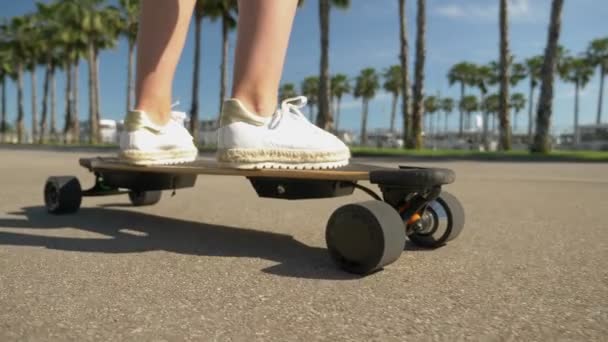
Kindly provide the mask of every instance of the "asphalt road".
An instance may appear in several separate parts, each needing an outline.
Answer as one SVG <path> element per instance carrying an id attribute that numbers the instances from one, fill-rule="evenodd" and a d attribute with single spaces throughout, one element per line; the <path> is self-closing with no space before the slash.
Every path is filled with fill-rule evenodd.
<path id="1" fill-rule="evenodd" d="M 462 200 L 468 215 L 464 232 L 447 246 L 430 252 L 409 247 L 398 261 L 374 275 L 359 279 L 336 269 L 326 254 L 323 229 L 332 211 L 342 204 L 368 199 L 362 192 L 346 198 L 294 202 L 258 199 L 245 178 L 201 177 L 195 188 L 179 191 L 173 199 L 168 192 L 158 205 L 141 209 L 128 207 L 125 197 L 86 198 L 79 214 L 58 217 L 45 214 L 41 190 L 48 175 L 79 175 L 84 186 L 92 184 L 92 177 L 77 165 L 78 153 L 0 150 L 0 341 L 48 340 L 112 340 L 283 341 L 352 340 L 367 341 L 460 340 L 495 341 L 512 340 L 541 341 L 554 340 L 603 341 L 608 340 L 608 164 L 463 162 L 414 163 L 418 165 L 450 167 L 457 172 L 457 182 L 447 188 Z M 384 159 L 368 161 L 395 165 L 400 161 Z"/>

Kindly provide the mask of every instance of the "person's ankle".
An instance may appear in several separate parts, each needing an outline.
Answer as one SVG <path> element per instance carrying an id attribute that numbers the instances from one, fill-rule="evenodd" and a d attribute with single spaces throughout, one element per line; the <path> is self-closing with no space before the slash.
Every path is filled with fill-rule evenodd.
<path id="1" fill-rule="evenodd" d="M 136 111 L 145 112 L 150 120 L 155 124 L 162 126 L 168 123 L 170 119 L 171 111 L 171 105 L 147 105 L 144 103 L 140 103 L 132 110 Z"/>
<path id="2" fill-rule="evenodd" d="M 277 107 L 277 103 L 276 99 L 270 99 L 258 97 L 243 95 L 236 94 L 232 97 L 240 101 L 243 106 L 250 112 L 259 116 L 263 117 L 267 117 L 272 116 L 275 112 Z"/>

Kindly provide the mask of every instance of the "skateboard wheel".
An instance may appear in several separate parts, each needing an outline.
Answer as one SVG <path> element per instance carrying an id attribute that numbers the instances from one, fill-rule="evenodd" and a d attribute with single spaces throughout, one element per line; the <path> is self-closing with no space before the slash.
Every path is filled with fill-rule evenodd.
<path id="1" fill-rule="evenodd" d="M 346 205 L 339 208 L 331 215 L 326 228 L 326 242 L 331 258 L 343 269 L 348 272 L 362 275 L 372 273 L 397 260 L 403 251 L 406 238 L 401 218 L 395 209 L 386 203 L 379 201 L 369 201 L 360 203 Z"/>
<path id="2" fill-rule="evenodd" d="M 49 213 L 56 214 L 64 214 L 76 212 L 80 207 L 82 199 L 82 193 L 81 186 L 77 178 L 72 176 L 61 176 L 57 177 L 49 177 L 46 182 L 44 189 L 44 195 L 45 205 Z"/>
<path id="3" fill-rule="evenodd" d="M 160 201 L 162 193 L 161 191 L 129 191 L 128 195 L 131 202 L 134 206 L 144 206 L 156 204 Z"/>
<path id="4" fill-rule="evenodd" d="M 463 207 L 459 200 L 453 195 L 447 192 L 442 192 L 438 198 L 430 203 L 422 214 L 420 220 L 414 223 L 413 229 L 407 229 L 412 232 L 408 236 L 411 242 L 421 247 L 430 248 L 435 248 L 443 246 L 447 242 L 456 238 L 463 229 L 465 220 L 465 215 Z M 402 217 L 405 223 L 409 218 Z"/>

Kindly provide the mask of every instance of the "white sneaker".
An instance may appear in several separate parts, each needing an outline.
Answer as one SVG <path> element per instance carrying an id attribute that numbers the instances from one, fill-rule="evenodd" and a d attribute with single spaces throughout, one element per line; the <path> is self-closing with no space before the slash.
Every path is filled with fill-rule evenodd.
<path id="1" fill-rule="evenodd" d="M 350 152 L 347 146 L 334 135 L 323 130 L 308 121 L 299 109 L 306 105 L 306 97 L 301 96 L 283 101 L 276 113 L 271 118 L 264 118 L 247 111 L 238 99 L 229 99 L 224 102 L 218 133 L 218 144 L 217 159 L 221 166 L 248 169 L 277 168 L 294 169 L 326 169 L 339 167 L 347 165 L 350 157 Z"/>
<path id="2" fill-rule="evenodd" d="M 127 115 L 124 121 L 124 129 L 121 134 L 120 139 L 120 149 L 119 158 L 128 163 L 139 165 L 151 165 L 174 164 L 190 162 L 195 160 L 198 154 L 198 150 L 194 144 L 192 136 L 184 126 L 185 114 L 178 112 L 172 112 L 171 118 L 166 125 L 160 126 L 153 123 L 145 112 L 137 111 L 131 111 Z"/>

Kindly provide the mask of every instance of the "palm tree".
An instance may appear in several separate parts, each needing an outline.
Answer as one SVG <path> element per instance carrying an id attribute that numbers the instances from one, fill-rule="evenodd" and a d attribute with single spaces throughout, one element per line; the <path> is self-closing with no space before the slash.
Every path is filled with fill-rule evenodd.
<path id="1" fill-rule="evenodd" d="M 41 57 L 45 66 L 45 74 L 40 127 L 38 143 L 45 143 L 47 136 L 47 118 L 49 110 L 49 92 L 51 97 L 51 135 L 54 135 L 56 127 L 55 118 L 55 69 L 59 63 L 58 54 L 59 41 L 57 37 L 60 33 L 59 21 L 57 17 L 58 12 L 56 3 L 48 5 L 41 3 L 37 3 L 37 19 L 40 24 L 40 34 L 41 38 L 38 43 L 43 53 Z"/>
<path id="2" fill-rule="evenodd" d="M 476 67 L 474 64 L 467 62 L 461 62 L 454 65 L 450 70 L 447 76 L 449 81 L 449 84 L 452 85 L 456 83 L 460 84 L 460 102 L 461 104 L 465 95 L 465 87 L 475 85 L 475 77 Z M 460 113 L 459 122 L 459 135 L 462 136 L 464 127 L 464 118 L 463 111 L 461 106 L 459 106 Z"/>
<path id="3" fill-rule="evenodd" d="M 23 85 L 23 73 L 25 66 L 24 62 L 28 57 L 28 32 L 29 20 L 25 17 L 13 17 L 9 22 L 2 25 L 2 29 L 6 40 L 4 44 L 11 50 L 14 71 L 13 75 L 17 82 L 17 118 L 16 122 L 17 140 L 21 144 L 23 141 L 25 131 L 24 122 Z"/>
<path id="4" fill-rule="evenodd" d="M 533 133 L 534 119 L 533 115 L 534 101 L 534 90 L 537 85 L 539 80 L 541 76 L 541 71 L 543 60 L 543 56 L 535 56 L 525 60 L 526 72 L 530 82 L 529 94 L 528 99 L 528 137 L 529 141 L 532 141 Z"/>
<path id="5" fill-rule="evenodd" d="M 324 129 L 331 130 L 333 123 L 332 114 L 330 110 L 330 85 L 329 58 L 329 42 L 330 20 L 330 8 L 333 7 L 343 9 L 350 7 L 350 0 L 319 0 L 320 36 L 321 51 L 320 66 L 319 83 L 318 92 L 319 114 L 317 117 L 317 125 Z"/>
<path id="6" fill-rule="evenodd" d="M 128 57 L 127 80 L 126 113 L 132 109 L 132 105 L 134 98 L 134 76 L 135 54 L 134 54 L 137 37 L 140 7 L 140 0 L 119 0 L 121 15 L 122 26 L 121 29 L 121 34 L 127 39 L 128 45 Z"/>
<path id="7" fill-rule="evenodd" d="M 229 32 L 236 27 L 236 22 L 235 13 L 237 9 L 237 0 L 215 0 L 211 1 L 207 0 L 205 9 L 206 15 L 213 20 L 220 18 L 222 25 L 222 52 L 220 71 L 219 113 L 221 113 L 225 97 L 227 85 L 228 55 L 229 49 L 229 39 L 228 41 Z"/>
<path id="8" fill-rule="evenodd" d="M 440 107 L 440 102 L 441 100 L 436 96 L 427 96 L 424 101 L 424 109 L 425 113 L 429 119 L 429 135 L 434 135 L 435 133 L 435 129 L 437 129 L 433 127 L 433 115 L 439 111 Z"/>
<path id="9" fill-rule="evenodd" d="M 412 126 L 412 138 L 410 144 L 410 146 L 416 149 L 421 149 L 423 145 L 422 136 L 422 122 L 424 83 L 424 68 L 426 52 L 425 44 L 426 26 L 426 0 L 417 0 L 417 24 L 416 45 L 415 76 L 413 95 Z"/>
<path id="10" fill-rule="evenodd" d="M 279 101 L 281 102 L 287 99 L 292 98 L 297 96 L 296 88 L 294 84 L 292 83 L 287 83 L 282 85 L 279 89 Z"/>
<path id="11" fill-rule="evenodd" d="M 192 91 L 192 100 L 190 112 L 190 133 L 192 134 L 195 144 L 200 141 L 199 136 L 200 125 L 199 116 L 199 103 L 198 98 L 200 83 L 200 66 L 201 60 L 200 56 L 202 32 L 202 21 L 208 6 L 208 0 L 196 0 L 194 12 L 195 34 L 194 41 L 195 41 Z"/>
<path id="12" fill-rule="evenodd" d="M 63 68 L 66 74 L 66 110 L 64 127 L 65 141 L 69 143 L 79 140 L 80 135 L 78 105 L 78 85 L 79 63 L 81 58 L 87 54 L 88 49 L 87 40 L 82 29 L 84 23 L 83 16 L 83 2 L 76 0 L 64 0 L 58 3 L 59 18 L 61 18 L 61 33 L 58 37 L 62 48 L 62 52 Z"/>
<path id="13" fill-rule="evenodd" d="M 89 74 L 89 123 L 90 127 L 89 138 L 90 143 L 96 143 L 100 141 L 100 136 L 99 125 L 100 115 L 99 70 L 99 54 L 100 50 L 114 47 L 122 28 L 120 13 L 115 7 L 100 7 L 104 3 L 100 0 L 80 0 L 80 20 L 77 26 L 87 43 L 87 58 Z"/>
<path id="14" fill-rule="evenodd" d="M 561 16 L 563 5 L 563 0 L 552 0 L 551 14 L 547 41 L 547 45 L 541 73 L 542 75 L 542 81 L 536 121 L 536 133 L 534 138 L 534 142 L 531 148 L 532 152 L 548 153 L 551 148 L 551 143 L 549 134 L 552 111 L 553 92 L 554 74 L 558 57 L 557 55 L 558 45 L 561 27 Z"/>
<path id="15" fill-rule="evenodd" d="M 410 95 L 408 69 L 408 46 L 406 6 L 405 0 L 399 0 L 399 22 L 400 32 L 399 36 L 400 46 L 400 51 L 399 55 L 400 59 L 401 75 L 402 112 L 403 122 L 403 141 L 405 142 L 409 141 L 410 130 L 409 99 Z M 407 148 L 407 144 L 403 144 L 404 148 Z"/>
<path id="16" fill-rule="evenodd" d="M 602 109 L 603 101 L 604 78 L 608 73 L 608 37 L 597 39 L 591 41 L 587 50 L 588 57 L 593 65 L 599 67 L 599 75 L 600 81 L 598 101 L 596 124 L 601 124 Z"/>
<path id="17" fill-rule="evenodd" d="M 376 92 L 380 86 L 379 78 L 374 68 L 364 68 L 357 77 L 354 92 L 354 98 L 362 98 L 362 113 L 361 134 L 360 138 L 362 146 L 367 144 L 367 124 L 369 101 L 375 96 Z"/>
<path id="18" fill-rule="evenodd" d="M 352 92 L 350 82 L 347 76 L 343 74 L 337 74 L 332 77 L 331 82 L 331 90 L 332 96 L 335 100 L 335 109 L 336 117 L 335 121 L 334 130 L 337 132 L 339 128 L 341 107 L 341 100 L 344 95 Z"/>
<path id="19" fill-rule="evenodd" d="M 460 100 L 459 104 L 459 108 L 461 112 L 461 113 L 465 113 L 468 117 L 474 112 L 478 111 L 479 109 L 479 103 L 477 97 L 473 95 L 466 95 Z"/>
<path id="20" fill-rule="evenodd" d="M 37 99 L 37 90 L 36 69 L 42 58 L 41 39 L 42 41 L 41 33 L 38 25 L 34 24 L 38 19 L 34 17 L 34 13 L 26 16 L 27 20 L 29 21 L 28 26 L 28 55 L 25 61 L 25 70 L 30 73 L 31 101 L 31 141 L 33 142 L 37 141 L 38 135 L 38 122 Z"/>
<path id="21" fill-rule="evenodd" d="M 0 102 L 1 108 L 0 113 L 1 117 L 0 122 L 0 133 L 2 133 L 2 139 L 0 142 L 4 142 L 7 131 L 8 126 L 7 122 L 7 118 L 6 91 L 6 87 L 7 77 L 9 77 L 13 74 L 12 68 L 11 51 L 7 43 L 4 39 L 4 33 L 3 30 L 0 34 L 0 72 L 1 94 L 1 98 Z"/>
<path id="22" fill-rule="evenodd" d="M 486 109 L 488 108 L 484 105 L 486 102 L 486 98 L 488 91 L 488 87 L 497 83 L 499 79 L 497 63 L 493 62 L 488 65 L 474 66 L 473 75 L 474 84 L 479 88 L 481 95 L 479 108 L 482 112 L 483 118 L 483 128 L 482 141 L 487 150 L 489 147 L 488 134 L 488 119 L 490 114 Z M 467 128 L 470 129 L 471 120 L 470 115 L 467 115 Z"/>
<path id="23" fill-rule="evenodd" d="M 402 86 L 402 73 L 400 65 L 393 65 L 385 70 L 383 76 L 385 80 L 383 85 L 384 89 L 392 95 L 392 102 L 390 122 L 390 132 L 393 133 L 395 132 L 395 124 L 397 105 L 398 99 L 401 92 Z"/>
<path id="24" fill-rule="evenodd" d="M 500 95 L 495 93 L 496 94 L 491 94 L 484 97 L 479 105 L 479 109 L 483 111 L 484 115 L 483 126 L 484 126 L 483 133 L 483 142 L 486 152 L 490 147 L 489 141 L 487 137 L 489 128 L 488 129 L 489 118 L 492 117 L 492 124 L 491 131 L 494 135 L 495 127 L 495 116 L 499 113 L 500 109 Z"/>
<path id="25" fill-rule="evenodd" d="M 441 109 L 444 113 L 444 132 L 447 133 L 448 129 L 448 115 L 453 112 L 454 106 L 454 102 L 453 98 L 445 97 L 441 99 L 440 107 Z"/>
<path id="26" fill-rule="evenodd" d="M 560 76 L 564 81 L 573 83 L 575 87 L 574 116 L 574 143 L 577 144 L 580 142 L 579 129 L 578 130 L 579 122 L 579 91 L 585 87 L 592 77 L 594 67 L 587 58 L 566 57 L 559 67 Z"/>
<path id="27" fill-rule="evenodd" d="M 518 92 L 511 95 L 509 103 L 510 107 L 514 109 L 513 132 L 517 132 L 518 124 L 518 115 L 520 112 L 525 106 L 526 102 L 525 95 L 521 93 Z"/>
<path id="28" fill-rule="evenodd" d="M 307 103 L 309 107 L 309 121 L 314 122 L 313 118 L 314 114 L 314 107 L 318 104 L 319 86 L 319 78 L 316 76 L 310 76 L 305 78 L 301 86 L 302 94 L 307 97 Z"/>
<path id="29" fill-rule="evenodd" d="M 510 79 L 509 74 L 509 43 L 508 32 L 509 28 L 508 21 L 508 4 L 507 0 L 500 0 L 500 8 L 499 12 L 500 24 L 500 56 L 499 93 L 500 99 L 499 104 L 500 134 L 499 145 L 502 150 L 511 150 L 511 127 L 510 122 L 509 107 L 508 103 L 509 99 L 509 83 Z"/>

